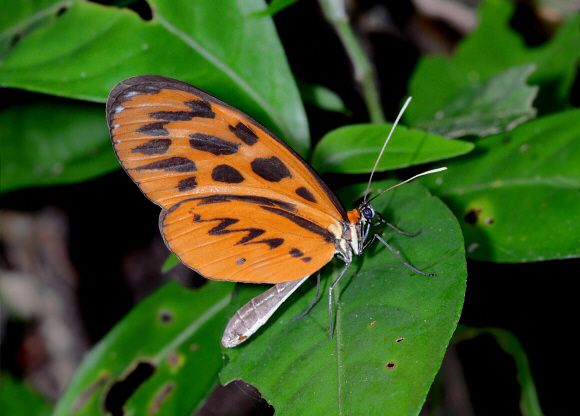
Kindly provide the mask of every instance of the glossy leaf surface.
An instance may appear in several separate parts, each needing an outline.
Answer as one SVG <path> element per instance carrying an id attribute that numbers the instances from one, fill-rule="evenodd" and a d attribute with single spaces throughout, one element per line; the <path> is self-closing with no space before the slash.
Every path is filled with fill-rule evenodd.
<path id="1" fill-rule="evenodd" d="M 7 53 L 0 67 L 0 85 L 89 101 L 105 102 L 109 92 L 115 84 L 130 76 L 146 74 L 167 75 L 193 84 L 240 108 L 286 139 L 298 151 L 304 153 L 308 145 L 308 126 L 301 100 L 273 23 L 270 17 L 255 18 L 251 14 L 266 7 L 261 0 L 239 2 L 228 0 L 205 2 L 150 0 L 153 18 L 147 22 L 130 10 L 104 6 L 89 2 L 75 2 L 57 18 L 19 40 Z"/>
<path id="2" fill-rule="evenodd" d="M 26 187 L 65 184 L 90 179 L 117 169 L 118 163 L 111 149 L 108 130 L 103 118 L 103 107 L 95 104 L 61 100 L 57 102 L 43 101 L 27 105 L 14 105 L 0 111 L 0 153 L 2 157 L 0 168 L 0 187 L 3 192 Z"/>
<path id="3" fill-rule="evenodd" d="M 580 192 L 580 110 L 572 110 L 530 121 L 511 131 L 478 140 L 474 151 L 467 155 L 447 163 L 448 170 L 433 177 L 425 177 L 420 180 L 445 201 L 459 219 L 465 237 L 468 256 L 473 259 L 500 262 L 536 261 L 580 256 Z"/>
<path id="4" fill-rule="evenodd" d="M 303 312 L 314 297 L 315 287 L 313 278 L 287 300 L 266 325 L 243 345 L 225 351 L 231 360 L 221 373 L 222 384 L 240 378 L 256 386 L 280 414 L 318 415 L 323 414 L 381 414 L 387 408 L 391 415 L 418 414 L 457 322 L 463 302 L 466 276 L 463 242 L 456 220 L 445 206 L 419 186 L 410 185 L 387 193 L 375 205 L 389 221 L 406 231 L 415 232 L 422 228 L 423 232 L 417 237 L 400 236 L 389 228 L 377 230 L 404 258 L 423 271 L 438 273 L 435 277 L 422 276 L 405 267 L 387 248 L 375 243 L 353 263 L 335 293 L 336 326 L 334 339 L 329 340 L 328 285 L 343 265 L 338 260 L 323 269 L 322 297 L 306 317 L 293 322 L 292 318 Z M 245 285 L 234 303 L 232 311 L 261 290 Z M 365 186 L 356 186 L 342 193 L 345 200 L 351 200 L 363 190 Z M 385 187 L 387 183 L 380 182 L 376 186 Z"/>
<path id="5" fill-rule="evenodd" d="M 219 347 L 225 319 L 225 308 L 229 303 L 233 284 L 226 282 L 210 282 L 200 290 L 194 291 L 184 288 L 176 282 L 170 282 L 135 307 L 86 357 L 67 390 L 58 403 L 54 415 L 99 415 L 107 412 L 118 413 L 122 409 L 125 414 L 191 414 L 207 396 L 217 381 L 217 373 L 223 364 Z"/>
<path id="6" fill-rule="evenodd" d="M 384 125 L 364 124 L 347 126 L 336 129 L 326 134 L 316 146 L 312 156 L 312 165 L 318 172 L 353 173 L 367 173 L 371 172 L 383 145 L 393 125 L 389 123 Z M 397 126 L 377 167 L 378 172 L 401 168 L 449 158 L 467 153 L 473 149 L 473 144 L 468 142 L 456 140 L 450 140 L 418 130 L 408 129 L 402 126 Z"/>

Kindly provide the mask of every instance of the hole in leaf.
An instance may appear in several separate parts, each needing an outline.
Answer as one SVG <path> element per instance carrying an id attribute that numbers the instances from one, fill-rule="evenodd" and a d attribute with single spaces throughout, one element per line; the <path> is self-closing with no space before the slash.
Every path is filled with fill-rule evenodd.
<path id="1" fill-rule="evenodd" d="M 104 404 L 105 410 L 114 416 L 119 416 L 124 414 L 123 407 L 125 403 L 143 382 L 144 382 L 155 372 L 155 366 L 149 363 L 143 362 L 139 362 L 135 368 L 126 376 L 124 380 L 119 381 L 112 386 L 106 396 Z"/>
<path id="2" fill-rule="evenodd" d="M 59 18 L 60 17 L 69 9 L 66 7 L 59 7 L 55 14 L 55 17 Z"/>
<path id="3" fill-rule="evenodd" d="M 389 362 L 385 364 L 385 368 L 388 370 L 394 369 L 396 366 L 397 365 L 393 362 Z"/>
<path id="4" fill-rule="evenodd" d="M 162 323 L 168 323 L 172 322 L 173 318 L 173 316 L 170 311 L 166 310 L 162 310 L 159 315 L 159 318 Z"/>
<path id="5" fill-rule="evenodd" d="M 464 219 L 467 224 L 472 225 L 472 226 L 476 224 L 479 216 L 481 212 L 481 210 L 475 209 L 471 209 L 464 215 Z"/>
<path id="6" fill-rule="evenodd" d="M 133 1 L 129 1 L 125 0 L 124 2 L 128 7 L 134 11 L 139 14 L 139 15 L 143 20 L 148 21 L 152 20 L 153 13 L 151 8 L 147 2 L 143 0 Z"/>

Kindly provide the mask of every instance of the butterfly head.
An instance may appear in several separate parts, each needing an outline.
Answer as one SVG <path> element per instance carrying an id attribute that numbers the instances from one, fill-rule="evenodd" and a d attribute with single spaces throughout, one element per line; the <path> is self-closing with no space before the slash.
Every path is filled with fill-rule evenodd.
<path id="1" fill-rule="evenodd" d="M 348 229 L 349 227 L 350 237 L 349 244 L 353 252 L 358 255 L 363 251 L 370 229 L 370 227 L 378 224 L 382 222 L 382 217 L 380 213 L 376 212 L 370 203 L 364 201 L 359 207 L 348 212 L 347 215 L 349 220 Z"/>

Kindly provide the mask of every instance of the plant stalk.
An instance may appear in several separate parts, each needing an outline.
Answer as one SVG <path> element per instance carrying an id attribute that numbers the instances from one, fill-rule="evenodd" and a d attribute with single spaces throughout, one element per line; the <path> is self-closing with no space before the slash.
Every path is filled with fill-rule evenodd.
<path id="1" fill-rule="evenodd" d="M 319 3 L 326 18 L 335 29 L 354 67 L 354 74 L 356 81 L 362 86 L 363 97 L 371 122 L 375 124 L 385 123 L 386 121 L 374 77 L 375 75 L 375 68 L 364 53 L 358 42 L 350 24 L 344 6 L 344 0 L 319 0 Z"/>

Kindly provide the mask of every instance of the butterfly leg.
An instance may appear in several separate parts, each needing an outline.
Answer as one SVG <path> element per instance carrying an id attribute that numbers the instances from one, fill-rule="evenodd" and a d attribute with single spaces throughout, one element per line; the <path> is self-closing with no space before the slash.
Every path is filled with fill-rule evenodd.
<path id="1" fill-rule="evenodd" d="M 334 338 L 333 337 L 333 311 L 332 294 L 335 287 L 339 282 L 348 269 L 351 263 L 350 262 L 346 262 L 345 266 L 341 272 L 338 277 L 332 284 L 329 289 L 329 305 L 330 327 L 330 339 Z"/>
<path id="2" fill-rule="evenodd" d="M 373 242 L 376 238 L 393 253 L 403 264 L 415 272 L 424 276 L 436 276 L 436 274 L 434 274 L 426 273 L 418 269 L 407 262 L 403 259 L 397 251 L 393 248 L 377 234 L 374 234 L 369 244 Z"/>
<path id="3" fill-rule="evenodd" d="M 310 311 L 317 302 L 320 296 L 320 271 L 319 269 L 317 276 L 317 283 L 316 294 L 314 299 L 307 309 L 304 312 L 297 316 L 292 319 L 294 321 L 300 319 L 309 313 Z"/>
<path id="4" fill-rule="evenodd" d="M 399 229 L 393 225 L 385 221 L 382 222 L 385 224 L 397 232 L 397 233 L 411 237 L 414 237 L 419 235 L 422 231 L 422 229 L 415 233 L 410 233 L 403 231 Z"/>

